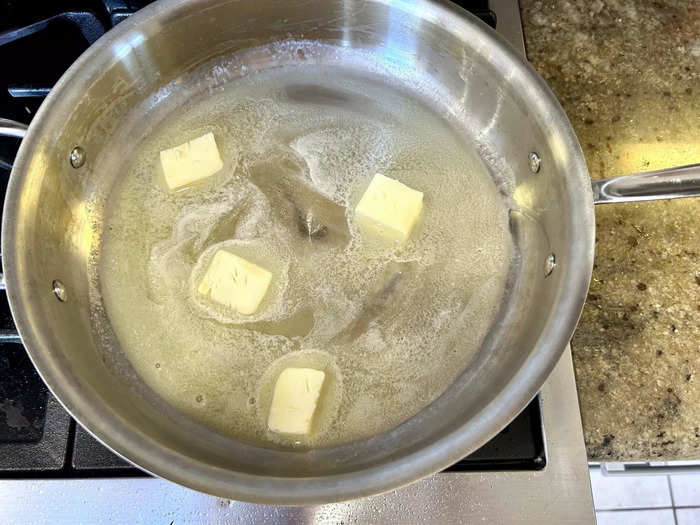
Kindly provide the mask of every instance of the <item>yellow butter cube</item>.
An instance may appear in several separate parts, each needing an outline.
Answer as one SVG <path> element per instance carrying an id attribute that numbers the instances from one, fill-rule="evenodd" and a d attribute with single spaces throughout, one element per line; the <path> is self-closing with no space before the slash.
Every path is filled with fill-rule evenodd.
<path id="1" fill-rule="evenodd" d="M 287 368 L 279 376 L 275 385 L 272 402 L 268 418 L 268 428 L 274 432 L 288 434 L 307 434 L 311 432 L 313 418 L 326 374 L 322 371 L 308 368 Z"/>
<path id="2" fill-rule="evenodd" d="M 223 165 L 213 133 L 210 132 L 202 136 L 180 145 L 160 152 L 160 158 L 166 185 L 171 192 L 183 187 L 194 183 L 213 175 L 222 169 Z"/>
<path id="3" fill-rule="evenodd" d="M 380 174 L 376 174 L 355 209 L 356 220 L 363 233 L 367 233 L 394 241 L 404 242 L 410 237 L 411 233 L 419 218 L 423 207 L 423 193 L 413 189 L 395 180 Z"/>
<path id="4" fill-rule="evenodd" d="M 267 291 L 272 279 L 272 274 L 263 268 L 225 250 L 219 250 L 214 255 L 198 287 L 198 292 L 203 295 L 209 297 L 212 301 L 244 315 L 255 314 Z"/>

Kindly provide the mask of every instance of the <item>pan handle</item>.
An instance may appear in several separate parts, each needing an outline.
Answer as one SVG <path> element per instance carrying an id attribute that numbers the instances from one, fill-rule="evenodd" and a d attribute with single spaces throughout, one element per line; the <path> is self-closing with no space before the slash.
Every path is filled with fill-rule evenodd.
<path id="1" fill-rule="evenodd" d="M 23 138 L 26 134 L 28 127 L 27 125 L 12 120 L 0 118 L 0 136 L 6 136 L 19 138 Z"/>
<path id="2" fill-rule="evenodd" d="M 630 202 L 700 196 L 700 164 L 689 165 L 647 172 L 626 175 L 593 181 L 592 185 L 595 204 Z"/>
<path id="3" fill-rule="evenodd" d="M 0 136 L 23 138 L 26 134 L 28 126 L 22 123 L 7 119 L 0 118 Z M 0 291 L 5 289 L 4 273 L 0 272 Z M 3 340 L 3 335 L 0 331 L 0 341 Z"/>
<path id="4" fill-rule="evenodd" d="M 22 139 L 26 134 L 28 126 L 24 124 L 14 121 L 0 118 L 0 136 L 5 136 L 18 138 Z M 13 343 L 21 343 L 21 338 L 14 327 L 14 324 L 10 329 L 0 329 L 0 343 L 10 342 Z M 4 272 L 0 269 L 0 290 L 5 290 Z"/>

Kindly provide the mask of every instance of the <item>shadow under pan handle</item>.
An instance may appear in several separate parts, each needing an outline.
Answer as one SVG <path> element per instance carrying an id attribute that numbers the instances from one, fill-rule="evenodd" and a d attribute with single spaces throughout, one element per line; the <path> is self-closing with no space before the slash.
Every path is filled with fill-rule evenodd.
<path id="1" fill-rule="evenodd" d="M 626 175 L 593 181 L 592 185 L 595 204 L 642 201 L 700 196 L 700 163 L 648 172 Z"/>

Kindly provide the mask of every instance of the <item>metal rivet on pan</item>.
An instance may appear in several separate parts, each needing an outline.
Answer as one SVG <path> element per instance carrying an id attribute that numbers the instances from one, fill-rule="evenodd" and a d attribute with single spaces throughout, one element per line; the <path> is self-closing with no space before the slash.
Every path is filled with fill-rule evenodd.
<path id="1" fill-rule="evenodd" d="M 530 168 L 533 173 L 538 173 L 540 169 L 541 161 L 540 157 L 539 156 L 536 152 L 530 152 L 528 157 L 529 161 Z"/>
<path id="2" fill-rule="evenodd" d="M 54 280 L 52 283 L 52 288 L 55 295 L 61 302 L 65 302 L 67 299 L 67 293 L 65 287 L 62 282 L 58 280 Z"/>
<path id="3" fill-rule="evenodd" d="M 71 151 L 70 156 L 70 162 L 72 167 L 77 169 L 81 167 L 85 163 L 86 157 L 85 151 L 82 147 L 78 146 Z"/>
<path id="4" fill-rule="evenodd" d="M 547 256 L 545 263 L 545 277 L 549 276 L 552 272 L 554 269 L 556 265 L 555 255 L 552 253 Z"/>

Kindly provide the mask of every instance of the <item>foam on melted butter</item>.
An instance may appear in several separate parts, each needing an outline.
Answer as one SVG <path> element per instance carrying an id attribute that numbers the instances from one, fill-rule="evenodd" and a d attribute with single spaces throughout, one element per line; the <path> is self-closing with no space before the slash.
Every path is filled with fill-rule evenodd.
<path id="1" fill-rule="evenodd" d="M 319 60 L 246 75 L 173 111 L 139 143 L 135 156 L 108 197 L 99 270 L 103 303 L 126 356 L 146 383 L 168 402 L 196 420 L 234 438 L 281 447 L 331 446 L 382 432 L 406 420 L 439 396 L 472 360 L 500 304 L 513 249 L 508 229 L 506 205 L 474 145 L 408 88 L 392 84 L 378 73 L 351 71 Z M 243 316 L 202 303 L 194 298 L 198 265 L 218 248 L 227 248 L 278 276 L 255 315 Z M 352 212 L 376 172 L 398 180 L 424 193 L 424 212 L 405 245 L 368 245 L 352 220 Z M 266 425 L 275 380 L 286 367 L 314 368 L 327 374 L 323 394 L 314 418 L 314 431 L 307 436 L 271 434 Z M 152 183 L 161 150 L 212 131 L 224 166 L 211 181 L 170 194 Z"/>

